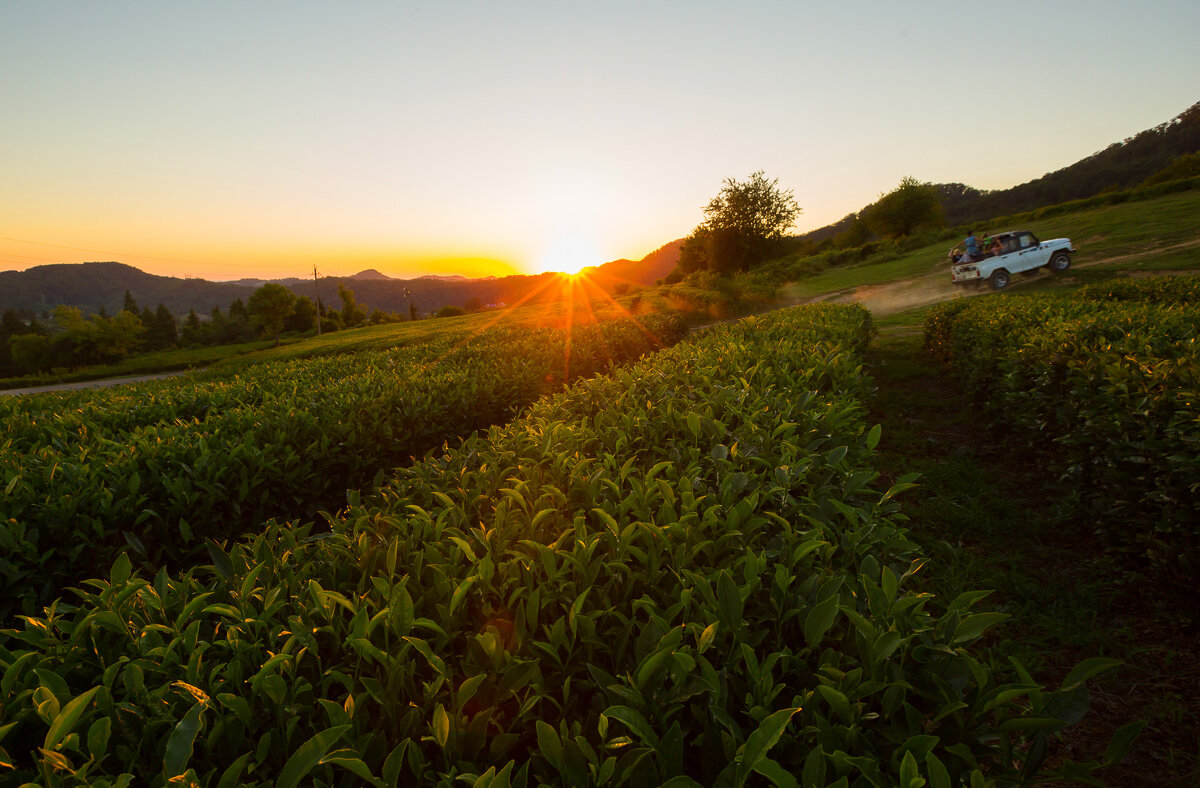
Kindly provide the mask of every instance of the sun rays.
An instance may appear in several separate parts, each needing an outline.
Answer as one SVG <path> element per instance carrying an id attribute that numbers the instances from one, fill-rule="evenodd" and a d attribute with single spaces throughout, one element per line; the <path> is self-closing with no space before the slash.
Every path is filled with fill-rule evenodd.
<path id="1" fill-rule="evenodd" d="M 461 344 L 466 345 L 475 337 L 500 324 L 514 321 L 536 328 L 554 328 L 565 332 L 563 368 L 563 381 L 570 380 L 572 376 L 572 343 L 575 332 L 582 328 L 611 320 L 636 317 L 634 313 L 609 293 L 613 286 L 624 282 L 627 286 L 633 284 L 624 280 L 608 282 L 608 289 L 599 280 L 593 269 L 586 269 L 575 274 L 553 273 L 541 274 L 542 281 L 509 307 L 498 311 L 464 339 Z M 647 338 L 657 345 L 662 340 L 636 320 L 632 324 Z M 605 362 L 611 361 L 614 356 L 605 344 Z"/>

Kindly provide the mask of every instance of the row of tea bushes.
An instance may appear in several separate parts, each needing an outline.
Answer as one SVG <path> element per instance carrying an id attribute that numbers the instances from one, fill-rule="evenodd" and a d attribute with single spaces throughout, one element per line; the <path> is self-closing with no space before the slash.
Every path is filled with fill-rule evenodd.
<path id="1" fill-rule="evenodd" d="M 58 418 L 59 433 L 44 435 L 36 446 L 11 437 L 0 457 L 0 577 L 0 613 L 6 617 L 18 604 L 43 604 L 64 586 L 111 562 L 122 548 L 155 565 L 194 562 L 206 538 L 223 540 L 257 528 L 270 517 L 314 517 L 319 508 L 343 506 L 347 489 L 367 485 L 379 473 L 454 438 L 503 421 L 566 380 L 630 360 L 681 337 L 684 329 L 675 319 L 654 316 L 574 328 L 570 333 L 554 329 L 500 328 L 416 347 L 257 365 L 231 378 L 201 382 L 195 389 L 180 381 L 143 384 L 123 390 L 89 392 L 91 399 L 68 398 L 80 412 L 95 414 L 111 402 L 117 415 L 89 428 L 87 419 Z M 31 427 L 55 412 L 57 397 L 45 395 L 31 398 L 45 415 L 28 420 Z"/>
<path id="2" fill-rule="evenodd" d="M 0 636 L 0 759 L 13 765 L 7 778 L 65 785 L 239 785 L 696 786 L 1001 785 L 1036 775 L 1054 731 L 1079 719 L 1088 702 L 1084 681 L 1112 663 L 1085 661 L 1053 692 L 1031 682 L 1005 684 L 967 648 L 1005 615 L 972 609 L 986 593 L 968 593 L 943 605 L 920 591 L 921 556 L 906 537 L 894 498 L 911 480 L 880 490 L 869 460 L 880 431 L 864 424 L 862 351 L 870 332 L 869 316 L 859 307 L 819 304 L 711 330 L 632 367 L 587 380 L 538 403 L 523 418 L 396 472 L 389 484 L 329 522 L 329 533 L 279 523 L 224 550 L 213 545 L 211 566 L 143 577 L 121 557 L 107 578 L 88 582 L 77 607 L 53 609 Z M 1127 728 L 1107 753 L 1116 758 L 1134 732 Z"/>
<path id="3" fill-rule="evenodd" d="M 1073 294 L 1076 299 L 1110 301 L 1134 301 L 1148 303 L 1190 305 L 1200 304 L 1200 276 L 1192 275 L 1175 275 L 1171 276 L 1155 276 L 1143 278 L 1129 278 L 1113 279 L 1083 286 Z"/>
<path id="4" fill-rule="evenodd" d="M 1044 464 L 1047 474 L 1065 481 L 1066 503 L 1083 519 L 1095 522 L 1106 539 L 1186 581 L 1200 572 L 1200 451 L 1200 306 L 1188 303 L 1188 281 L 1111 286 L 1113 300 L 1047 297 L 974 299 L 933 309 L 926 319 L 926 341 L 931 351 L 950 362 L 978 408 L 979 418 L 990 421 L 1030 449 L 1031 459 Z M 1143 286 L 1154 303 L 1138 302 L 1130 296 Z M 1108 291 L 1084 293 L 1099 299 Z"/>

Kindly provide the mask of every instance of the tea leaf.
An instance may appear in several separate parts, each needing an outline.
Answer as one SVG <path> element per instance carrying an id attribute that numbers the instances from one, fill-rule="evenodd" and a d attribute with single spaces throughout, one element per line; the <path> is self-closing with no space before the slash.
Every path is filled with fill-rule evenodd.
<path id="1" fill-rule="evenodd" d="M 351 729 L 351 724 L 329 728 L 315 735 L 298 748 L 286 762 L 275 783 L 275 788 L 295 788 L 321 760 L 328 753 L 329 749 Z"/>

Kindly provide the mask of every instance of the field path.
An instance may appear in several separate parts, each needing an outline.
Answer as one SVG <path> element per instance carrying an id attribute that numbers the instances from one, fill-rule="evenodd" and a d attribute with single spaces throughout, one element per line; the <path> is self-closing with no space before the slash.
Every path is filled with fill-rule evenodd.
<path id="1" fill-rule="evenodd" d="M 185 374 L 192 370 L 180 370 L 136 376 L 131 376 L 71 382 L 41 386 L 0 390 L 0 395 L 17 395 L 79 390 L 94 388 L 104 388 L 145 381 L 175 377 Z"/>

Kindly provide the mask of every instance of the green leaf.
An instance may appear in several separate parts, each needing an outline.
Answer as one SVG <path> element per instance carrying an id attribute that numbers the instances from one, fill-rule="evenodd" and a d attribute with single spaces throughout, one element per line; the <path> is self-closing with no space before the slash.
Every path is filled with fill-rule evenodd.
<path id="1" fill-rule="evenodd" d="M 653 747 L 658 745 L 658 738 L 650 725 L 641 713 L 631 707 L 620 705 L 606 708 L 602 715 L 619 721 L 628 727 L 640 741 Z"/>
<path id="2" fill-rule="evenodd" d="M 112 585 L 122 585 L 129 577 L 132 570 L 132 563 L 127 553 L 122 552 L 114 562 L 110 572 L 110 581 Z"/>
<path id="3" fill-rule="evenodd" d="M 220 578 L 225 581 L 231 580 L 234 574 L 232 564 L 228 556 L 218 544 L 210 539 L 204 543 L 213 562 L 214 569 Z"/>
<path id="4" fill-rule="evenodd" d="M 839 594 L 833 594 L 828 598 L 814 606 L 805 619 L 804 628 L 805 640 L 810 648 L 816 648 L 837 619 L 838 612 Z"/>
<path id="5" fill-rule="evenodd" d="M 452 536 L 448 539 L 459 547 L 459 548 L 471 563 L 476 563 L 477 559 L 476 555 L 470 544 L 464 539 L 460 537 Z"/>
<path id="6" fill-rule="evenodd" d="M 352 726 L 344 725 L 329 728 L 315 735 L 306 742 L 287 760 L 273 788 L 294 788 L 317 765 L 330 749 Z"/>
<path id="7" fill-rule="evenodd" d="M 900 767 L 900 776 L 899 785 L 903 788 L 920 788 L 925 785 L 925 780 L 920 777 L 919 769 L 916 761 L 911 752 L 905 752 Z"/>
<path id="8" fill-rule="evenodd" d="M 191 757 L 195 738 L 201 725 L 201 715 L 208 705 L 207 701 L 200 701 L 193 706 L 175 726 L 166 744 L 163 766 L 163 773 L 168 780 L 184 773 L 187 769 L 187 764 Z"/>
<path id="9" fill-rule="evenodd" d="M 825 756 L 822 748 L 818 743 L 805 758 L 802 771 L 802 783 L 806 786 L 826 785 L 826 769 Z"/>
<path id="10" fill-rule="evenodd" d="M 829 704 L 834 711 L 844 722 L 849 723 L 852 721 L 852 708 L 848 699 L 845 694 L 834 688 L 827 685 L 821 684 L 816 689 Z"/>
<path id="11" fill-rule="evenodd" d="M 868 434 L 866 441 L 867 447 L 870 449 L 874 449 L 878 444 L 880 440 L 882 431 L 882 424 L 875 424 Z"/>
<path id="12" fill-rule="evenodd" d="M 1121 761 L 1128 752 L 1132 744 L 1147 724 L 1145 719 L 1128 724 L 1117 731 L 1113 736 L 1105 752 L 1104 760 L 1106 764 L 1115 764 Z"/>
<path id="13" fill-rule="evenodd" d="M 242 783 L 241 776 L 245 769 L 253 753 L 246 752 L 225 769 L 218 783 L 217 788 L 234 788 Z"/>
<path id="14" fill-rule="evenodd" d="M 779 740 L 791 719 L 801 708 L 797 707 L 781 710 L 769 715 L 748 738 L 742 749 L 742 758 L 737 770 L 735 786 L 743 786 L 750 775 L 765 757 L 767 753 Z"/>
<path id="15" fill-rule="evenodd" d="M 700 635 L 697 648 L 698 652 L 702 654 L 711 646 L 717 632 L 718 622 L 713 622 L 706 627 Z"/>
<path id="16" fill-rule="evenodd" d="M 786 770 L 777 762 L 764 756 L 755 767 L 755 772 L 768 778 L 777 788 L 799 788 L 800 784 L 794 775 Z"/>
<path id="17" fill-rule="evenodd" d="M 562 745 L 560 737 L 553 727 L 543 721 L 539 720 L 535 724 L 539 750 L 557 770 L 562 771 Z"/>
<path id="18" fill-rule="evenodd" d="M 450 722 L 449 717 L 443 705 L 439 702 L 434 711 L 432 721 L 432 730 L 434 739 L 443 750 L 445 750 L 450 734 Z"/>
<path id="19" fill-rule="evenodd" d="M 1122 661 L 1114 659 L 1101 657 L 1094 657 L 1083 660 L 1072 669 L 1062 683 L 1060 690 L 1072 690 L 1078 685 L 1097 675 L 1112 669 L 1122 664 Z"/>
<path id="20" fill-rule="evenodd" d="M 970 642 L 980 637 L 987 628 L 1009 618 L 1009 614 L 993 612 L 970 615 L 963 619 L 956 628 L 953 637 L 952 642 L 956 644 Z"/>
<path id="21" fill-rule="evenodd" d="M 930 788 L 952 788 L 952 784 L 950 775 L 946 767 L 933 753 L 929 753 L 925 758 L 926 768 L 930 784 Z"/>
<path id="22" fill-rule="evenodd" d="M 742 621 L 743 604 L 738 587 L 727 571 L 721 570 L 718 576 L 717 585 L 718 614 L 722 624 L 732 632 L 737 632 Z"/>
<path id="23" fill-rule="evenodd" d="M 102 687 L 97 686 L 73 699 L 62 708 L 54 720 L 44 740 L 43 748 L 47 750 L 53 750 L 72 730 L 79 719 L 86 710 L 93 697 Z"/>
<path id="24" fill-rule="evenodd" d="M 87 738 L 88 753 L 97 760 L 101 759 L 104 755 L 111 732 L 112 722 L 109 717 L 101 717 L 93 722 L 88 731 Z"/>
<path id="25" fill-rule="evenodd" d="M 368 766 L 360 758 L 356 757 L 355 751 L 347 749 L 334 752 L 321 759 L 320 765 L 331 764 L 344 768 L 373 785 L 379 786 L 383 783 L 372 774 Z"/>

